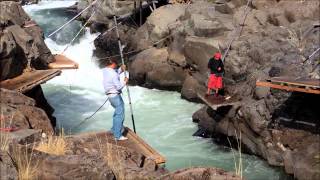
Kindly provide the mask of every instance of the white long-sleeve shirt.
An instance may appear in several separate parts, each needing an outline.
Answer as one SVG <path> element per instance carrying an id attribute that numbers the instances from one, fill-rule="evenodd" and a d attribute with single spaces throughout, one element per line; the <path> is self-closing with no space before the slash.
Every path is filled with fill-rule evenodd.
<path id="1" fill-rule="evenodd" d="M 116 94 L 121 93 L 121 92 L 125 85 L 125 83 L 121 82 L 120 79 L 120 75 L 122 71 L 121 68 L 117 69 L 117 70 L 110 68 L 107 67 L 102 69 L 103 77 L 103 83 L 104 89 L 106 94 Z"/>

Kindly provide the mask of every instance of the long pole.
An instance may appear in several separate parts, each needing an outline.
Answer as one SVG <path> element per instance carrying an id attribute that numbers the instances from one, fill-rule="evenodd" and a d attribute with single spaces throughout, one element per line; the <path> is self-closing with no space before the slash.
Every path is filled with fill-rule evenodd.
<path id="1" fill-rule="evenodd" d="M 123 65 L 125 65 L 124 59 L 123 56 L 123 51 L 122 47 L 119 33 L 118 28 L 116 16 L 114 16 L 114 21 L 116 29 L 117 39 L 118 37 L 118 43 L 120 54 L 121 60 Z M 131 101 L 131 97 L 129 89 L 129 87 L 130 86 L 126 85 L 126 88 L 128 96 L 129 104 L 131 115 L 133 125 L 133 129 L 136 134 L 135 122 L 134 119 L 132 104 Z M 125 78 L 126 77 L 128 77 L 126 71 L 124 71 Z"/>

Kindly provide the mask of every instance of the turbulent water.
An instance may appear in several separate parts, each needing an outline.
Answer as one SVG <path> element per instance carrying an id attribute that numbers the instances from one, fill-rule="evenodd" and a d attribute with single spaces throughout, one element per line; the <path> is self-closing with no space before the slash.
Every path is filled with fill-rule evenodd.
<path id="1" fill-rule="evenodd" d="M 132 98 L 137 132 L 142 138 L 167 158 L 166 167 L 170 170 L 181 168 L 196 166 L 209 166 L 218 167 L 228 170 L 234 171 L 234 158 L 231 150 L 214 144 L 210 139 L 194 137 L 192 135 L 197 129 L 197 124 L 193 123 L 191 117 L 193 113 L 201 107 L 201 105 L 188 102 L 181 99 L 179 93 L 147 89 L 135 86 L 130 88 L 132 94 Z M 85 118 L 89 116 L 105 101 L 106 97 L 103 92 L 101 71 L 95 63 L 96 59 L 92 54 L 94 48 L 93 41 L 97 34 L 90 34 L 87 29 L 81 36 L 77 42 L 68 48 L 65 55 L 79 63 L 81 67 L 77 70 L 64 70 L 61 76 L 55 78 L 42 86 L 45 94 L 49 102 L 55 109 L 55 115 L 58 121 L 58 126 L 72 133 L 77 133 L 91 131 L 104 131 L 111 129 L 113 108 L 107 103 L 95 116 L 80 127 L 74 127 Z M 60 8 L 72 5 L 75 1 L 43 1 L 37 5 L 24 6 L 24 8 L 27 12 L 43 29 L 46 36 L 72 17 Z M 248 179 L 278 180 L 288 178 L 280 169 L 271 167 L 265 162 L 254 156 L 242 155 L 243 165 L 243 175 Z M 51 39 L 46 38 L 46 43 L 53 53 L 60 53 L 77 32 L 80 28 L 80 22 L 75 22 L 59 33 Z M 130 111 L 126 111 L 127 116 L 125 122 L 126 126 L 131 127 Z M 126 102 L 127 95 L 124 92 L 123 96 Z M 129 109 L 127 104 L 125 109 Z"/>

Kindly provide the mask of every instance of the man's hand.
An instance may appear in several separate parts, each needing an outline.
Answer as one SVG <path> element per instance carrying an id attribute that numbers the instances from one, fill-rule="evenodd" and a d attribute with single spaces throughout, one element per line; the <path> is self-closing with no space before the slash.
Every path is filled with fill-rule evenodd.
<path id="1" fill-rule="evenodd" d="M 126 71 L 126 65 L 124 64 L 120 66 L 122 67 L 121 68 L 122 72 Z"/>
<path id="2" fill-rule="evenodd" d="M 129 79 L 126 77 L 124 79 L 125 84 L 128 84 Z"/>
<path id="3" fill-rule="evenodd" d="M 219 67 L 218 70 L 219 72 L 221 69 L 221 67 Z"/>

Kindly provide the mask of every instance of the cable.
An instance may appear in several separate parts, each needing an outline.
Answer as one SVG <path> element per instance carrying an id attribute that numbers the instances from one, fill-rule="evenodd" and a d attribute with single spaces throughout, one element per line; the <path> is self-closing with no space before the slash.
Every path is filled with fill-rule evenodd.
<path id="1" fill-rule="evenodd" d="M 84 12 L 89 9 L 92 5 L 96 3 L 97 0 L 94 1 L 90 4 L 84 9 L 75 16 L 60 27 L 50 34 L 49 33 L 48 38 L 60 31 L 62 29 L 69 24 L 78 17 Z"/>
<path id="2" fill-rule="evenodd" d="M 88 17 L 88 21 L 87 19 L 84 25 L 83 24 L 81 28 L 71 41 L 67 45 L 64 49 L 61 54 L 63 54 L 70 46 L 74 41 L 80 34 L 82 31 L 86 26 L 89 22 L 91 18 L 95 15 L 97 8 L 95 8 L 93 12 L 89 18 Z M 101 5 L 103 1 L 101 0 L 98 6 L 99 6 Z"/>
<path id="3" fill-rule="evenodd" d="M 250 11 L 247 12 L 247 10 L 249 6 L 252 1 L 253 0 L 248 0 L 246 7 L 244 10 L 244 12 L 243 16 L 244 16 L 242 24 L 240 24 L 239 28 L 241 29 L 235 30 L 235 36 L 233 37 L 228 45 L 228 47 L 222 59 L 222 61 L 223 63 L 230 49 L 232 44 L 236 38 L 236 33 L 237 35 L 238 30 L 240 30 L 239 32 L 239 36 L 238 36 L 239 38 L 241 34 L 243 29 L 244 24 L 248 14 Z"/>
<path id="4" fill-rule="evenodd" d="M 70 130 L 72 130 L 80 126 L 88 120 L 92 118 L 102 107 L 106 104 L 109 99 L 108 96 L 107 98 L 101 106 L 91 115 L 84 119 L 78 124 L 70 128 Z"/>

